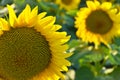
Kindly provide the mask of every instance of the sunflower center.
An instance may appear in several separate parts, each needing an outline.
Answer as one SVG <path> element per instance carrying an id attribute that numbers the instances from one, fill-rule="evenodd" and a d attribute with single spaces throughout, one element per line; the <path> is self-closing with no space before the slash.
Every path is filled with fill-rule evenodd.
<path id="1" fill-rule="evenodd" d="M 4 77 L 5 77 L 10 80 L 27 80 L 28 78 L 32 78 L 34 76 L 38 74 L 45 69 L 48 65 L 50 61 L 51 55 L 48 43 L 44 37 L 38 32 L 36 32 L 36 30 L 32 28 L 28 28 L 22 27 L 24 28 L 17 28 L 13 29 L 13 28 L 9 31 L 3 32 L 5 33 L 1 36 L 0 37 L 0 69 L 0 74 Z"/>
<path id="2" fill-rule="evenodd" d="M 112 21 L 107 13 L 101 10 L 98 10 L 91 12 L 88 16 L 86 20 L 86 26 L 87 30 L 92 31 L 90 32 L 101 34 L 105 34 L 110 31 L 113 25 L 113 21 Z"/>
<path id="3" fill-rule="evenodd" d="M 62 0 L 62 3 L 66 5 L 68 5 L 72 3 L 72 0 Z"/>

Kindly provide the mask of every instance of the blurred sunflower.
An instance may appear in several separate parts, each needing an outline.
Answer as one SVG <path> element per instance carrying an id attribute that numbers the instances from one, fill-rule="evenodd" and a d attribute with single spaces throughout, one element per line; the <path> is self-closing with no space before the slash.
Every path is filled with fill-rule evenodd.
<path id="1" fill-rule="evenodd" d="M 120 21 L 118 16 L 117 18 L 117 11 L 116 9 L 112 9 L 112 4 L 109 2 L 104 2 L 101 4 L 97 1 L 88 1 L 86 2 L 88 7 L 81 8 L 77 14 L 75 23 L 75 27 L 79 29 L 77 30 L 76 34 L 80 39 L 81 37 L 83 41 L 88 42 L 92 42 L 94 43 L 96 48 L 97 48 L 99 44 L 100 45 L 101 42 L 108 46 L 109 48 L 109 43 L 113 37 L 118 35 L 118 31 L 120 30 Z"/>
<path id="2" fill-rule="evenodd" d="M 67 10 L 70 10 L 78 8 L 78 6 L 81 0 L 57 0 L 54 2 L 60 6 L 60 8 L 63 8 Z"/>
<path id="3" fill-rule="evenodd" d="M 68 60 L 64 59 L 68 57 L 72 54 L 69 54 L 65 53 L 65 51 L 68 47 L 65 43 L 69 40 L 70 36 L 66 36 L 66 32 L 58 32 L 56 31 L 62 27 L 60 25 L 56 25 L 54 24 L 55 20 L 55 17 L 50 16 L 46 17 L 43 17 L 47 14 L 45 12 L 38 14 L 38 7 L 35 7 L 31 12 L 31 9 L 29 5 L 26 6 L 26 7 L 17 18 L 14 11 L 8 4 L 9 16 L 9 22 L 2 18 L 0 18 L 0 28 L 1 26 L 0 33 L 0 58 L 0 77 L 1 77 L 6 80 L 57 80 L 60 78 L 64 78 L 64 75 L 60 72 L 63 71 L 67 71 L 67 66 L 70 66 L 70 62 Z"/>

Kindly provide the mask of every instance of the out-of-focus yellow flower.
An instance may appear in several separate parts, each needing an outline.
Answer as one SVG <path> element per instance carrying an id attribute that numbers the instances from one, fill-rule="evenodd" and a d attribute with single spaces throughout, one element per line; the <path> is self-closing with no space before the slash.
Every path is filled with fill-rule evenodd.
<path id="1" fill-rule="evenodd" d="M 59 78 L 64 78 L 64 75 L 60 72 L 62 71 L 66 71 L 68 70 L 67 66 L 70 66 L 71 63 L 68 60 L 64 59 L 68 57 L 72 54 L 69 54 L 65 53 L 65 50 L 69 47 L 65 43 L 69 40 L 70 36 L 66 36 L 66 32 L 58 32 L 57 30 L 61 28 L 61 26 L 59 25 L 55 25 L 55 17 L 51 16 L 49 16 L 45 17 L 46 13 L 45 12 L 38 14 L 38 7 L 35 7 L 32 11 L 29 5 L 26 6 L 26 7 L 17 18 L 14 11 L 8 4 L 9 15 L 9 19 L 8 21 L 4 20 L 6 19 L 0 18 L 0 46 L 0 76 L 6 80 L 59 80 Z"/>
<path id="2" fill-rule="evenodd" d="M 111 41 L 111 40 L 113 37 L 118 35 L 119 34 L 120 26 L 120 21 L 118 16 L 117 18 L 117 11 L 116 9 L 112 9 L 112 3 L 108 2 L 103 2 L 101 5 L 100 2 L 96 1 L 87 1 L 86 4 L 87 2 L 87 7 L 85 7 L 81 8 L 77 14 L 75 23 L 75 26 L 77 29 L 76 35 L 80 38 L 82 38 L 83 41 L 88 42 L 92 42 L 94 43 L 96 48 L 97 48 L 99 44 L 100 46 L 100 43 L 104 43 L 105 45 L 109 46 L 109 44 Z"/>
<path id="3" fill-rule="evenodd" d="M 57 0 L 54 2 L 60 6 L 60 8 L 63 8 L 67 10 L 77 9 L 79 4 L 80 4 L 80 1 L 82 0 Z"/>

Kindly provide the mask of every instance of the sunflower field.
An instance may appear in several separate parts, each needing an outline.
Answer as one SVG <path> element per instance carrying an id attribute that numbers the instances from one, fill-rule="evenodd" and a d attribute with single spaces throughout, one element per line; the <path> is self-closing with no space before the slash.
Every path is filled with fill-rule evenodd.
<path id="1" fill-rule="evenodd" d="M 120 80 L 120 0 L 0 0 L 0 80 Z"/>

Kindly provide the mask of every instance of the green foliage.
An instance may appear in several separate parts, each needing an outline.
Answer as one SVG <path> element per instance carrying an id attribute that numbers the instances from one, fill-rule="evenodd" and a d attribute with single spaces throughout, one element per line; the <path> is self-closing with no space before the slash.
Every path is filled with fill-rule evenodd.
<path id="1" fill-rule="evenodd" d="M 103 45 L 100 46 L 99 49 L 95 50 L 93 45 L 90 45 L 85 43 L 81 41 L 76 39 L 77 40 L 71 40 L 69 43 L 70 49 L 68 50 L 73 50 L 71 51 L 75 53 L 68 59 L 74 64 L 70 67 L 74 69 L 76 73 L 75 78 L 75 80 L 119 80 L 119 75 L 116 74 L 118 74 L 120 70 L 118 70 L 118 66 L 120 65 L 120 59 L 119 46 L 115 44 L 116 43 L 111 44 L 112 49 L 110 49 Z"/>
<path id="2" fill-rule="evenodd" d="M 75 80 L 93 80 L 94 79 L 94 75 L 93 72 L 88 68 L 90 67 L 82 66 L 84 67 L 80 67 L 76 72 L 76 75 Z M 82 75 L 82 76 L 81 77 L 81 75 Z"/>
<path id="3" fill-rule="evenodd" d="M 13 0 L 0 0 L 0 6 L 6 6 L 6 4 L 12 4 L 13 2 Z"/>
<path id="4" fill-rule="evenodd" d="M 115 70 L 109 75 L 111 76 L 115 79 L 113 80 L 120 80 L 120 67 L 116 67 Z"/>

